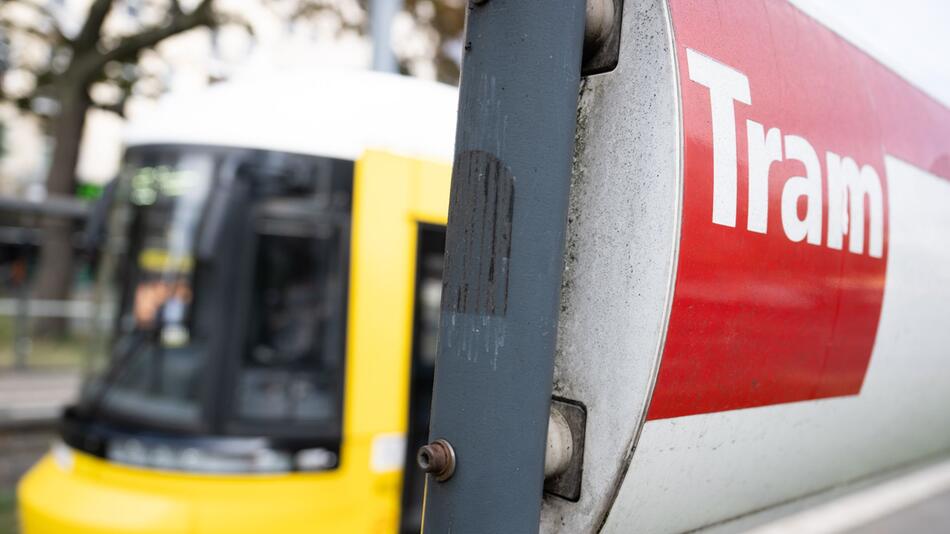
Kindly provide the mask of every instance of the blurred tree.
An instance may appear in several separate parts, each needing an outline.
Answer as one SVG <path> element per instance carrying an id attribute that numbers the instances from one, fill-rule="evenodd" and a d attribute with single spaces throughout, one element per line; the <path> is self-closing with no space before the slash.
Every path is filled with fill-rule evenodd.
<path id="1" fill-rule="evenodd" d="M 406 10 L 412 14 L 418 30 L 427 34 L 433 46 L 433 52 L 431 57 L 402 58 L 405 65 L 408 61 L 431 61 L 434 65 L 437 77 L 440 81 L 457 85 L 459 80 L 462 42 L 467 2 L 463 0 L 406 0 Z"/>
<path id="2" fill-rule="evenodd" d="M 145 53 L 169 38 L 199 27 L 215 29 L 224 24 L 239 24 L 252 34 L 251 25 L 218 9 L 214 0 L 192 0 L 198 3 L 190 8 L 179 0 L 87 0 L 83 14 L 72 9 L 85 3 L 81 0 L 0 0 L 0 100 L 14 103 L 24 112 L 40 117 L 53 140 L 53 149 L 45 187 L 49 195 L 74 195 L 77 186 L 76 170 L 87 111 L 96 108 L 122 114 L 131 95 L 146 93 L 156 97 L 162 86 L 139 62 Z M 433 69 L 438 80 L 457 84 L 466 0 L 404 0 L 403 33 L 412 35 L 413 46 L 395 47 L 403 73 L 424 74 L 423 69 Z M 72 230 L 65 220 L 47 220 L 43 222 L 45 236 L 32 289 L 35 299 L 67 299 L 71 288 L 73 267 Z M 309 19 L 332 17 L 339 32 L 367 33 L 369 0 L 261 0 L 291 24 L 306 24 Z M 40 326 L 49 334 L 63 333 L 65 322 L 52 320 Z"/>
<path id="3" fill-rule="evenodd" d="M 434 74 L 439 81 L 457 86 L 460 72 L 460 61 L 467 0 L 403 0 L 403 18 L 396 23 L 404 31 L 392 33 L 396 42 L 394 48 L 403 74 L 422 75 Z M 340 33 L 350 31 L 365 35 L 369 32 L 369 18 L 367 14 L 373 0 L 263 0 L 288 20 L 300 24 L 332 14 L 336 19 Z"/>
<path id="4" fill-rule="evenodd" d="M 152 2 L 145 0 L 91 0 L 83 15 L 67 11 L 77 6 L 60 0 L 3 0 L 0 6 L 0 29 L 4 42 L 10 42 L 12 51 L 5 54 L 3 82 L 0 86 L 0 99 L 15 103 L 21 110 L 43 119 L 54 144 L 45 184 L 49 195 L 72 195 L 76 187 L 76 169 L 86 116 L 90 108 L 100 108 L 122 114 L 126 103 L 142 76 L 139 60 L 143 52 L 171 37 L 199 27 L 214 27 L 223 21 L 214 11 L 214 0 L 202 0 L 189 10 L 176 0 Z M 44 239 L 33 289 L 36 299 L 65 299 L 70 292 L 73 268 L 72 230 L 68 221 L 51 219 L 43 222 Z M 49 321 L 40 327 L 53 334 L 63 333 L 64 321 Z"/>

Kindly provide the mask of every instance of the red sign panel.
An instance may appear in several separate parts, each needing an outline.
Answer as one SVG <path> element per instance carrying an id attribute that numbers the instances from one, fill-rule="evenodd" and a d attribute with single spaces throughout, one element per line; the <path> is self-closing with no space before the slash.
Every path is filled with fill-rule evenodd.
<path id="1" fill-rule="evenodd" d="M 733 2 L 701 0 L 671 0 L 682 96 L 685 155 L 682 233 L 674 299 L 667 339 L 649 418 L 656 419 L 855 394 L 860 392 L 872 352 L 881 311 L 888 249 L 888 213 L 882 125 L 871 86 L 897 78 L 839 37 L 783 1 Z"/>

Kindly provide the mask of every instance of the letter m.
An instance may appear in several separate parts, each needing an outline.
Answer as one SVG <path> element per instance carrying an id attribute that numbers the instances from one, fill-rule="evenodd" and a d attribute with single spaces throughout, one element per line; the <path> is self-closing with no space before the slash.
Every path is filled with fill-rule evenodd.
<path id="1" fill-rule="evenodd" d="M 884 212 L 882 186 L 879 176 L 872 166 L 866 165 L 859 167 L 853 159 L 828 152 L 826 158 L 828 182 L 828 246 L 833 249 L 841 250 L 843 246 L 843 236 L 848 235 L 849 252 L 856 254 L 863 254 L 865 241 L 865 199 L 868 199 L 869 217 L 869 256 L 877 258 L 883 257 L 884 239 Z"/>

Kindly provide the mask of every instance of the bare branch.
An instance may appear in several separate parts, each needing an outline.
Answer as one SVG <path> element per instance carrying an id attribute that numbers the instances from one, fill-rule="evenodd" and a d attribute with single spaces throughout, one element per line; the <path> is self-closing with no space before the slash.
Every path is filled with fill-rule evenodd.
<path id="1" fill-rule="evenodd" d="M 174 16 L 168 24 L 150 29 L 122 39 L 114 48 L 103 54 L 101 63 L 104 64 L 110 61 L 127 61 L 144 49 L 153 47 L 165 39 L 192 29 L 203 26 L 211 26 L 215 21 L 212 10 L 213 0 L 202 0 L 198 7 L 190 13 Z"/>
<path id="2" fill-rule="evenodd" d="M 45 5 L 36 2 L 31 0 L 4 0 L 3 4 L 16 4 L 32 10 L 44 20 L 48 23 L 52 32 L 52 38 L 59 43 L 69 44 L 72 42 L 63 32 L 58 16 Z M 45 36 L 46 40 L 50 38 L 49 36 Z"/>
<path id="3" fill-rule="evenodd" d="M 75 69 L 80 78 L 88 83 L 98 76 L 104 66 L 110 62 L 115 61 L 125 62 L 135 59 L 140 52 L 156 45 L 166 39 L 189 30 L 203 26 L 210 27 L 216 23 L 213 11 L 213 0 L 202 0 L 198 7 L 188 13 L 184 13 L 172 17 L 170 21 L 164 24 L 121 39 L 116 46 L 104 53 L 98 54 L 89 54 L 83 58 L 76 58 Z"/>
<path id="4" fill-rule="evenodd" d="M 8 35 L 19 33 L 27 35 L 41 40 L 47 43 L 50 39 L 50 35 L 33 25 L 27 25 L 19 21 L 12 21 L 5 17 L 0 18 L 0 28 Z"/>
<path id="5" fill-rule="evenodd" d="M 91 109 L 96 109 L 113 113 L 121 117 L 125 118 L 125 106 L 128 99 L 124 98 L 118 102 L 112 103 L 99 103 L 94 101 L 90 105 Z"/>
<path id="6" fill-rule="evenodd" d="M 99 40 L 103 24 L 113 4 L 113 0 L 94 0 L 90 7 L 85 21 L 82 28 L 76 38 L 74 44 L 77 51 L 84 51 L 94 49 Z"/>
<path id="7" fill-rule="evenodd" d="M 250 20 L 239 14 L 233 13 L 218 13 L 215 22 L 215 26 L 235 26 L 245 31 L 249 36 L 254 37 L 256 34 L 253 26 Z"/>

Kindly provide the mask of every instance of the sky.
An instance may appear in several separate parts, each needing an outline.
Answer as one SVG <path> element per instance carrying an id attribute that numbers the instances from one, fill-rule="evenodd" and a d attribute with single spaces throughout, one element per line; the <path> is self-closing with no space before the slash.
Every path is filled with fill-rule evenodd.
<path id="1" fill-rule="evenodd" d="M 950 0 L 790 0 L 797 6 L 857 45 L 950 108 Z"/>

